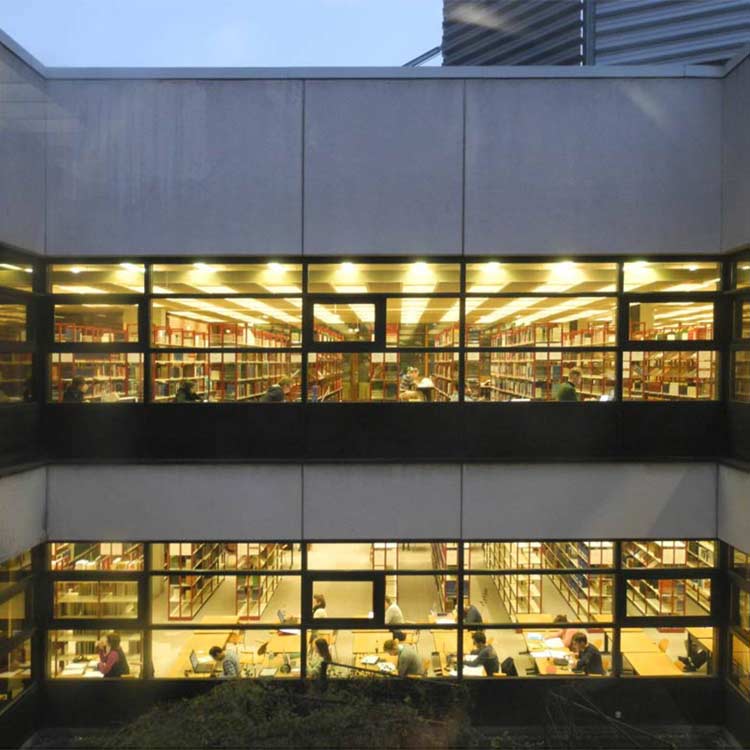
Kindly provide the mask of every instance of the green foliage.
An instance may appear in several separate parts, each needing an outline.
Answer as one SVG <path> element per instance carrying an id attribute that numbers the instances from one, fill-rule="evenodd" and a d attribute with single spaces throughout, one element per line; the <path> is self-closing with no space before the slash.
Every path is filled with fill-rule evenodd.
<path id="1" fill-rule="evenodd" d="M 471 729 L 468 718 L 469 694 L 463 686 L 431 684 L 417 681 L 399 682 L 387 680 L 339 680 L 329 682 L 328 689 L 322 692 L 317 684 L 303 685 L 233 681 L 221 684 L 202 696 L 158 706 L 105 740 L 102 746 L 108 750 L 148 748 L 362 748 L 385 748 L 422 749 L 478 746 L 481 737 Z"/>

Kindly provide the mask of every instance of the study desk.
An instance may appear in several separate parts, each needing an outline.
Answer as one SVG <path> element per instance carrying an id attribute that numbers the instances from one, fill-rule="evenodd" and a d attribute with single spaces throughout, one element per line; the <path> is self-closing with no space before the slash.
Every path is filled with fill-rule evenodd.
<path id="1" fill-rule="evenodd" d="M 671 658 L 657 648 L 657 652 L 633 652 L 623 653 L 623 658 L 629 662 L 636 674 L 643 676 L 684 676 L 684 672 L 677 667 L 673 662 Z"/>
<path id="2" fill-rule="evenodd" d="M 554 619 L 554 615 L 547 613 L 540 613 L 534 614 L 524 613 L 515 615 L 515 621 L 522 624 L 527 623 L 552 623 Z"/>
<path id="3" fill-rule="evenodd" d="M 194 650 L 199 657 L 208 655 L 210 648 L 214 646 L 225 647 L 231 635 L 231 631 L 223 630 L 221 631 L 194 631 L 181 648 L 170 666 L 163 675 L 156 673 L 155 677 L 178 678 L 188 677 L 194 679 L 206 679 L 212 677 L 211 673 L 193 673 L 190 661 L 190 653 Z"/>
<path id="4" fill-rule="evenodd" d="M 641 631 L 642 632 L 621 632 L 620 637 L 620 651 L 625 655 L 632 653 L 661 653 L 658 643 Z"/>
<path id="5" fill-rule="evenodd" d="M 352 630 L 352 652 L 354 656 L 363 655 L 377 654 L 382 652 L 384 643 L 393 638 L 391 631 L 385 630 Z M 406 631 L 407 638 L 406 642 L 413 645 L 416 641 L 416 631 Z"/>
<path id="6" fill-rule="evenodd" d="M 61 672 L 57 675 L 57 679 L 95 678 L 102 678 L 103 674 L 97 670 L 98 659 L 94 659 L 83 662 L 72 662 Z"/>
<path id="7" fill-rule="evenodd" d="M 302 649 L 301 638 L 300 634 L 285 634 L 277 631 L 272 633 L 268 642 L 266 650 L 267 654 L 284 654 L 301 653 Z"/>
<path id="8" fill-rule="evenodd" d="M 700 646 L 710 653 L 712 653 L 714 648 L 714 635 L 713 628 L 709 627 L 688 627 L 687 631 L 689 638 L 698 642 Z"/>

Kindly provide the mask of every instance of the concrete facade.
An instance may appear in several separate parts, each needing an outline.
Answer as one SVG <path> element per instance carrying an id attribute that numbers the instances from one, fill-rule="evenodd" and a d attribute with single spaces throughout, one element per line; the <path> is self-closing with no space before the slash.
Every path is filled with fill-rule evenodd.
<path id="1" fill-rule="evenodd" d="M 33 470 L 14 474 L 0 479 L 0 558 L 1 562 L 28 550 L 47 539 L 46 522 L 47 495 L 46 486 L 47 472 L 46 468 L 38 468 Z"/>
<path id="2" fill-rule="evenodd" d="M 46 70 L 0 35 L 0 241 L 53 255 L 329 255 L 514 254 L 715 253 L 750 242 L 749 180 L 750 142 L 746 126 L 750 104 L 750 60 L 725 68 L 670 66 L 592 69 L 533 68 L 326 70 Z"/>

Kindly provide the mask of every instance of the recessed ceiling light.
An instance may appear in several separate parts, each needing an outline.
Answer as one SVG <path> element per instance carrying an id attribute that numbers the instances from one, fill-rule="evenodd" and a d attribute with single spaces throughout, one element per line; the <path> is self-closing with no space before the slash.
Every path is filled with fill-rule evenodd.
<path id="1" fill-rule="evenodd" d="M 278 273 L 282 272 L 286 269 L 283 264 L 276 262 L 270 262 L 266 265 L 268 265 L 268 269 L 274 272 Z"/>
<path id="2" fill-rule="evenodd" d="M 78 274 L 80 273 L 82 269 L 80 267 L 74 266 L 70 268 L 70 272 L 77 275 Z"/>
<path id="3" fill-rule="evenodd" d="M 213 269 L 210 265 L 203 262 L 197 262 L 193 263 L 193 265 L 196 269 L 208 271 Z"/>
<path id="4" fill-rule="evenodd" d="M 354 263 L 350 262 L 346 261 L 348 262 L 342 262 L 341 265 L 341 270 L 344 271 L 348 272 L 354 270 Z"/>
<path id="5" fill-rule="evenodd" d="M 697 271 L 699 267 L 696 265 L 692 264 L 692 265 L 687 266 L 687 270 L 691 272 L 693 272 Z"/>

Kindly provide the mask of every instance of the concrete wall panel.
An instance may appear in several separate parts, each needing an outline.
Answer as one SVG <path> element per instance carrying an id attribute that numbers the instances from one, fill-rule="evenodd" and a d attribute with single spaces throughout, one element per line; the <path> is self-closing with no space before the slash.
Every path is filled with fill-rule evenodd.
<path id="1" fill-rule="evenodd" d="M 49 144 L 48 199 L 48 251 L 52 254 L 229 254 L 299 253 L 301 249 L 301 175 L 302 83 L 298 81 L 148 81 L 50 81 L 49 90 L 56 114 Z"/>
<path id="2" fill-rule="evenodd" d="M 666 253 L 717 253 L 720 242 L 721 130 L 720 114 L 722 92 L 720 80 L 522 80 L 471 81 L 467 82 L 465 254 Z"/>
<path id="3" fill-rule="evenodd" d="M 593 464 L 534 465 L 467 465 L 464 470 L 463 529 L 465 539 L 578 539 L 716 537 L 716 502 L 715 495 L 716 467 L 712 464 Z"/>
<path id="4" fill-rule="evenodd" d="M 306 84 L 305 181 L 305 227 L 304 250 L 306 254 L 452 254 L 461 252 L 462 172 L 462 111 L 463 83 L 455 81 L 313 81 Z"/>
<path id="5" fill-rule="evenodd" d="M 304 534 L 306 539 L 429 539 L 456 538 L 460 533 L 460 465 L 364 465 L 342 466 L 321 465 L 304 467 Z"/>
<path id="6" fill-rule="evenodd" d="M 301 532 L 301 469 L 297 466 L 221 466 L 158 466 L 50 467 L 48 510 L 50 540 L 155 540 L 164 539 L 211 540 L 300 538 Z"/>
<path id="7" fill-rule="evenodd" d="M 40 468 L 7 476 L 0 479 L 0 555 L 0 562 L 28 550 L 45 540 L 46 468 Z"/>
<path id="8" fill-rule="evenodd" d="M 0 43 L 0 241 L 40 253 L 44 253 L 45 235 L 45 159 L 46 81 Z"/>
<path id="9" fill-rule="evenodd" d="M 750 473 L 741 471 L 728 467 L 723 466 L 719 468 L 718 485 L 718 534 L 720 539 L 746 552 L 750 552 Z"/>
<path id="10" fill-rule="evenodd" d="M 722 249 L 728 250 L 750 243 L 750 125 L 750 57 L 730 73 L 724 83 L 723 136 L 723 214 Z"/>

